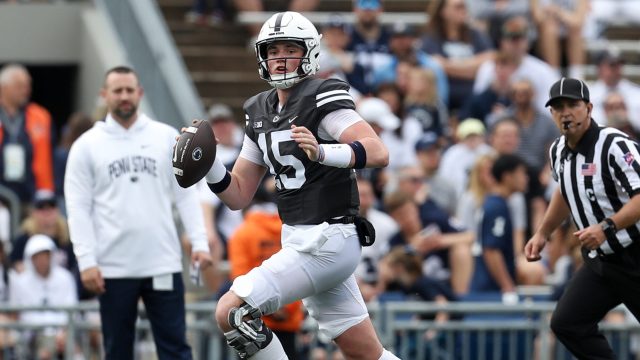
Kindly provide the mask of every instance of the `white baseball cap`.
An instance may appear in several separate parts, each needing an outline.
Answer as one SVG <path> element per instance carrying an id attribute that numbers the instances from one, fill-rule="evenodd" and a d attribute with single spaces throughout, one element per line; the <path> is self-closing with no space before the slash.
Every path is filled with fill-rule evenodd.
<path id="1" fill-rule="evenodd" d="M 385 130 L 392 131 L 396 129 L 400 126 L 400 120 L 391 110 L 387 103 L 382 99 L 371 97 L 372 98 L 367 98 L 360 101 L 357 106 L 357 111 L 362 117 L 366 121 L 371 124 L 376 124 Z"/>

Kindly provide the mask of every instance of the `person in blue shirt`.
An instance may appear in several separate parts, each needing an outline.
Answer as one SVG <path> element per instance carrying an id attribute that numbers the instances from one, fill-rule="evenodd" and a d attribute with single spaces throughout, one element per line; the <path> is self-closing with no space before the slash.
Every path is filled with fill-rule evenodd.
<path id="1" fill-rule="evenodd" d="M 508 199 L 513 193 L 526 191 L 528 180 L 526 164 L 519 156 L 509 154 L 498 157 L 492 167 L 491 172 L 496 182 L 483 204 L 483 213 L 480 225 L 480 241 L 482 248 L 482 255 L 476 258 L 476 264 L 471 285 L 471 292 L 501 292 L 503 303 L 510 303 L 517 302 L 517 296 L 515 292 L 515 258 L 512 220 L 509 212 Z"/>
<path id="2" fill-rule="evenodd" d="M 448 104 L 449 94 L 449 85 L 447 76 L 442 66 L 430 55 L 416 47 L 418 39 L 417 35 L 417 30 L 413 27 L 404 23 L 395 23 L 390 29 L 390 34 L 389 47 L 391 55 L 387 63 L 375 69 L 373 77 L 374 87 L 384 83 L 392 83 L 396 81 L 397 77 L 397 67 L 400 62 L 407 62 L 412 65 L 427 69 L 434 73 L 436 80 L 437 91 L 439 96 L 439 100 L 444 104 Z"/>

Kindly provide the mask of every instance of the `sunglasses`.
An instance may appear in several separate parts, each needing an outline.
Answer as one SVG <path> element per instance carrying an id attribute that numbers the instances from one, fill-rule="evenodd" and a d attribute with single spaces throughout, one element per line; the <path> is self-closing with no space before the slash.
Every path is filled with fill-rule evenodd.
<path id="1" fill-rule="evenodd" d="M 34 204 L 34 208 L 39 210 L 56 208 L 57 206 L 56 202 L 54 201 L 41 201 Z"/>

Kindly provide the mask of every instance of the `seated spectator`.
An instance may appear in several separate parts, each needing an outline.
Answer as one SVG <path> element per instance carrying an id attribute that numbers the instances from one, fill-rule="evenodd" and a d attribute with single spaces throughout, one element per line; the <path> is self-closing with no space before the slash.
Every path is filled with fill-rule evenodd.
<path id="1" fill-rule="evenodd" d="M 52 258 L 56 245 L 47 235 L 35 235 L 30 237 L 25 248 L 24 257 L 24 271 L 11 277 L 9 285 L 9 297 L 11 305 L 18 306 L 71 306 L 77 304 L 78 300 L 75 283 L 72 274 L 67 270 L 55 264 Z M 64 354 L 67 335 L 64 328 L 68 322 L 68 314 L 65 312 L 28 310 L 20 312 L 17 317 L 21 323 L 36 325 L 45 323 L 60 327 L 49 327 L 40 332 L 29 334 L 34 358 L 43 359 L 54 359 Z"/>
<path id="2" fill-rule="evenodd" d="M 521 16 L 517 16 L 507 20 L 502 27 L 502 34 L 499 49 L 515 62 L 516 67 L 510 77 L 510 80 L 515 80 L 523 78 L 529 78 L 533 83 L 535 96 L 534 100 L 537 107 L 540 111 L 549 112 L 545 106 L 549 87 L 560 77 L 560 73 L 543 61 L 529 54 L 531 26 L 526 18 Z M 478 71 L 473 88 L 474 94 L 479 94 L 491 87 L 497 75 L 496 64 L 494 60 L 488 60 L 481 65 Z"/>
<path id="3" fill-rule="evenodd" d="M 506 20 L 514 16 L 529 16 L 529 0 L 475 0 L 473 1 L 466 1 L 469 7 L 469 11 L 475 23 L 479 28 L 487 33 L 493 42 L 494 46 L 498 48 L 501 35 L 501 30 L 502 26 Z"/>
<path id="4" fill-rule="evenodd" d="M 593 103 L 592 118 L 602 126 L 607 118 L 604 113 L 603 102 L 609 92 L 616 92 L 622 95 L 629 110 L 629 115 L 631 124 L 636 131 L 640 131 L 640 85 L 629 80 L 623 76 L 623 70 L 625 66 L 625 62 L 621 55 L 620 51 L 615 47 L 611 47 L 599 53 L 596 57 L 597 71 L 597 79 L 594 83 L 589 85 L 590 94 Z"/>
<path id="5" fill-rule="evenodd" d="M 385 101 L 377 98 L 367 98 L 360 101 L 357 105 L 357 111 L 364 120 L 368 122 L 376 133 L 387 147 L 389 154 L 389 169 L 396 169 L 400 167 L 415 164 L 415 158 L 409 145 L 405 142 L 394 132 L 400 125 L 400 120 L 391 110 Z"/>
<path id="6" fill-rule="evenodd" d="M 615 92 L 611 92 L 605 98 L 603 104 L 606 121 L 606 126 L 614 127 L 622 131 L 634 139 L 640 139 L 640 134 L 631 124 L 627 107 L 625 100 L 622 94 Z"/>
<path id="7" fill-rule="evenodd" d="M 576 0 L 572 1 L 556 0 L 530 0 L 531 12 L 539 33 L 538 44 L 538 50 L 542 58 L 554 69 L 560 70 L 562 56 L 565 51 L 569 66 L 568 77 L 580 79 L 584 78 L 584 68 L 586 55 L 582 32 L 586 17 L 589 10 L 589 0 Z M 563 43 L 567 44 L 563 49 Z"/>
<path id="8" fill-rule="evenodd" d="M 353 0 L 353 12 L 355 16 L 355 21 L 350 34 L 352 39 L 347 46 L 347 51 L 353 53 L 355 61 L 354 69 L 351 73 L 347 74 L 348 83 L 364 95 L 369 95 L 373 93 L 375 89 L 374 84 L 374 70 L 389 62 L 389 32 L 382 25 L 379 20 L 380 16 L 383 12 L 382 4 L 380 0 Z"/>
<path id="9" fill-rule="evenodd" d="M 350 39 L 348 27 L 344 20 L 338 13 L 330 17 L 328 23 L 322 26 L 322 34 L 320 55 L 319 59 L 320 69 L 316 76 L 323 78 L 337 78 L 347 82 L 347 75 L 354 71 L 354 57 L 352 53 L 345 51 Z M 361 96 L 357 89 L 350 87 L 349 91 L 356 102 Z"/>
<path id="10" fill-rule="evenodd" d="M 408 300 L 431 302 L 438 304 L 444 305 L 451 301 L 456 301 L 456 296 L 451 291 L 448 285 L 424 275 L 422 269 L 422 261 L 419 255 L 405 247 L 397 246 L 380 261 L 381 275 L 381 281 L 388 287 L 397 284 Z M 435 314 L 423 315 L 419 317 L 423 320 L 433 320 L 438 323 L 446 323 L 449 319 L 449 313 L 440 311 Z M 427 330 L 424 335 L 428 341 L 435 338 L 436 332 L 433 330 Z"/>
<path id="11" fill-rule="evenodd" d="M 407 245 L 423 257 L 423 271 L 424 275 L 446 282 L 455 294 L 462 294 L 467 292 L 472 270 L 472 260 L 470 248 L 474 238 L 473 233 L 469 231 L 463 231 L 455 225 L 453 221 L 428 198 L 420 206 L 416 202 L 417 194 L 398 189 L 387 194 L 384 203 L 385 209 L 399 226 L 399 232 L 391 239 L 390 246 Z M 405 190 L 406 186 L 398 185 Z"/>
<path id="12" fill-rule="evenodd" d="M 407 91 L 405 98 L 405 113 L 407 118 L 403 121 L 403 138 L 413 146 L 424 132 L 431 132 L 441 137 L 444 143 L 450 136 L 449 119 L 446 105 L 440 100 L 434 72 L 424 68 L 416 67 L 410 70 Z M 417 127 L 411 128 L 407 127 L 409 119 L 413 119 Z"/>
<path id="13" fill-rule="evenodd" d="M 54 195 L 38 195 L 32 205 L 29 215 L 23 222 L 21 228 L 22 234 L 17 237 L 13 242 L 13 247 L 9 257 L 12 267 L 18 272 L 24 271 L 25 265 L 23 262 L 25 249 L 28 241 L 32 236 L 39 234 L 45 235 L 52 239 L 56 245 L 52 255 L 54 263 L 70 271 L 75 274 L 78 273 L 77 263 L 69 237 L 69 232 L 66 220 L 61 214 L 57 206 L 57 202 Z"/>
<path id="14" fill-rule="evenodd" d="M 510 96 L 511 106 L 506 109 L 504 117 L 513 119 L 518 123 L 521 141 L 517 153 L 529 166 L 539 173 L 547 167 L 548 149 L 553 142 L 560 134 L 555 124 L 547 111 L 543 112 L 536 107 L 534 99 L 535 95 L 533 83 L 527 79 L 520 79 L 512 82 Z M 494 124 L 487 124 L 490 126 Z"/>
<path id="15" fill-rule="evenodd" d="M 467 187 L 468 181 L 468 175 L 477 158 L 492 151 L 491 148 L 485 141 L 485 135 L 486 129 L 482 122 L 477 119 L 469 118 L 461 122 L 456 129 L 456 135 L 458 142 L 450 147 L 444 152 L 438 173 L 443 178 L 448 180 L 453 186 L 456 192 L 456 196 L 458 200 Z"/>
<path id="16" fill-rule="evenodd" d="M 490 194 L 484 199 L 482 217 L 480 223 L 480 243 L 482 247 L 482 255 L 476 257 L 475 268 L 470 288 L 471 292 L 501 292 L 503 303 L 512 304 L 518 301 L 516 290 L 516 270 L 513 234 L 513 222 L 507 201 L 510 196 L 516 192 L 526 191 L 527 181 L 526 164 L 515 155 L 502 155 L 496 159 L 492 166 L 491 172 L 495 182 Z"/>
<path id="17" fill-rule="evenodd" d="M 53 193 L 54 189 L 52 162 L 51 128 L 52 123 L 50 114 L 46 109 L 30 101 L 31 91 L 31 76 L 24 66 L 16 64 L 10 64 L 0 68 L 0 154 L 0 183 L 16 193 L 24 207 L 33 200 L 36 193 Z"/>
<path id="18" fill-rule="evenodd" d="M 451 216 L 455 214 L 456 207 L 458 200 L 456 192 L 453 186 L 448 179 L 442 177 L 438 171 L 440 167 L 443 150 L 443 146 L 436 134 L 427 131 L 416 143 L 415 149 L 418 165 L 421 169 L 425 183 L 429 189 L 429 196 L 437 205 Z"/>
<path id="19" fill-rule="evenodd" d="M 448 103 L 449 91 L 449 87 L 447 77 L 439 63 L 435 61 L 432 57 L 417 47 L 418 40 L 417 35 L 417 30 L 411 26 L 404 23 L 396 23 L 392 26 L 389 47 L 391 56 L 388 62 L 374 70 L 374 86 L 390 82 L 398 82 L 399 86 L 403 89 L 401 72 L 400 63 L 407 63 L 413 67 L 418 67 L 432 71 L 435 76 L 436 94 L 437 100 L 446 104 Z"/>
<path id="20" fill-rule="evenodd" d="M 449 80 L 449 100 L 448 105 L 450 110 L 457 110 L 461 108 L 467 98 L 472 93 L 473 81 L 480 64 L 489 59 L 493 59 L 494 53 L 491 41 L 486 34 L 470 26 L 465 0 L 432 0 L 429 5 L 429 20 L 426 33 L 422 40 L 423 50 L 434 57 L 437 62 L 442 66 Z"/>
<path id="21" fill-rule="evenodd" d="M 466 118 L 470 117 L 482 120 L 486 125 L 494 118 L 500 117 L 511 103 L 509 95 L 511 89 L 510 85 L 511 77 L 515 71 L 517 65 L 515 57 L 512 56 L 501 50 L 496 56 L 494 69 L 493 80 L 488 88 L 481 92 L 475 93 L 466 101 L 464 106 L 459 113 L 460 118 Z M 484 70 L 484 63 L 479 70 L 479 74 Z"/>

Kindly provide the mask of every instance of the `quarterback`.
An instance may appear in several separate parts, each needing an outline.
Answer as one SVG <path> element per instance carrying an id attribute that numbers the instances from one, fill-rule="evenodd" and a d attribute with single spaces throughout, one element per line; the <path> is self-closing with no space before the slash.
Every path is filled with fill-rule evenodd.
<path id="1" fill-rule="evenodd" d="M 313 77 L 319 68 L 320 36 L 313 24 L 299 13 L 286 12 L 273 15 L 262 27 L 255 45 L 260 77 L 269 83 L 274 89 L 257 94 L 243 104 L 246 118 L 245 138 L 239 158 L 230 173 L 217 158 L 206 177 L 209 187 L 231 209 L 241 209 L 248 205 L 267 170 L 276 178 L 278 211 L 282 220 L 282 250 L 245 275 L 236 278 L 230 290 L 218 302 L 215 317 L 228 342 L 242 358 L 278 360 L 287 358 L 277 338 L 260 319 L 261 315 L 272 313 L 288 303 L 301 299 L 311 315 L 318 321 L 320 331 L 333 339 L 347 359 L 385 360 L 398 358 L 383 348 L 375 332 L 353 274 L 359 262 L 363 240 L 358 211 L 359 201 L 354 168 L 383 167 L 388 164 L 388 151 L 373 130 L 357 113 L 347 84 L 339 80 L 322 80 Z"/>

